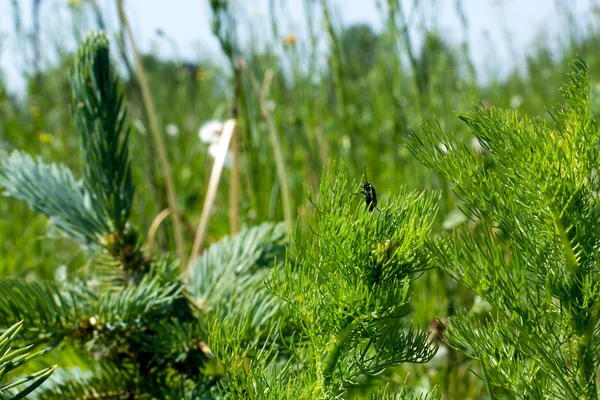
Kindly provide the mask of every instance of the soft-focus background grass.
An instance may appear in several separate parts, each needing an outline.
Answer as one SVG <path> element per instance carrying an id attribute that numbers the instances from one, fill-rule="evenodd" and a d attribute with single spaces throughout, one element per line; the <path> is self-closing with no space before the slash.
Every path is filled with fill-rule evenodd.
<path id="1" fill-rule="evenodd" d="M 142 55 L 173 170 L 178 206 L 183 216 L 186 245 L 189 251 L 203 204 L 212 163 L 207 144 L 198 140 L 197 131 L 206 120 L 231 118 L 234 111 L 238 116 L 240 143 L 241 203 L 239 218 L 242 224 L 252 225 L 269 220 L 283 220 L 284 207 L 265 115 L 261 113 L 259 91 L 267 74 L 274 74 L 265 105 L 282 145 L 293 218 L 310 208 L 304 187 L 315 186 L 328 159 L 344 159 L 357 183 L 365 172 L 376 187 L 382 202 L 401 187 L 441 190 L 437 232 L 468 222 L 459 212 L 450 186 L 415 160 L 404 145 L 404 138 L 424 120 L 435 117 L 444 128 L 454 130 L 467 146 L 473 145 L 471 136 L 452 112 L 469 110 L 476 102 L 517 109 L 521 113 L 550 118 L 545 110 L 559 103 L 559 87 L 567 80 L 568 64 L 578 53 L 590 66 L 593 100 L 600 91 L 600 32 L 597 27 L 598 8 L 591 7 L 585 24 L 573 17 L 565 6 L 563 41 L 558 43 L 543 36 L 529 48 L 518 51 L 526 59 L 511 61 L 522 67 L 507 76 L 478 77 L 467 42 L 450 42 L 426 17 L 434 12 L 417 13 L 406 30 L 406 1 L 377 1 L 382 27 L 378 32 L 368 25 L 345 25 L 336 17 L 338 2 L 304 0 L 305 20 L 294 20 L 304 34 L 295 35 L 289 26 L 282 25 L 285 1 L 276 2 L 280 11 L 270 14 L 268 26 L 254 26 L 243 8 L 231 3 L 231 21 L 219 17 L 234 48 L 229 58 L 220 54 L 200 60 L 161 59 L 151 53 Z M 147 231 L 155 216 L 167 206 L 165 191 L 130 51 L 123 41 L 122 27 L 92 1 L 46 0 L 63 7 L 65 24 L 60 25 L 49 15 L 39 15 L 40 31 L 25 29 L 21 22 L 23 1 L 12 1 L 12 14 L 0 17 L 12 26 L 14 43 L 0 40 L 0 46 L 17 46 L 28 63 L 21 72 L 27 82 L 22 93 L 8 93 L 6 80 L 0 80 L 0 152 L 18 148 L 80 170 L 79 143 L 69 111 L 70 91 L 67 79 L 72 57 L 66 43 L 78 43 L 88 29 L 102 27 L 110 20 L 115 60 L 120 65 L 133 132 L 131 144 L 137 188 L 134 218 Z M 80 249 L 49 231 L 46 219 L 26 209 L 25 205 L 5 198 L 0 201 L 0 276 L 22 276 L 32 279 L 63 279 L 86 265 Z M 443 392 L 456 398 L 483 397 L 484 387 L 470 370 L 480 374 L 479 367 L 444 348 L 432 364 L 389 371 L 390 378 L 428 388 L 438 384 Z M 416 324 L 436 330 L 435 318 L 444 319 L 460 306 L 480 313 L 481 303 L 440 271 L 432 271 L 416 282 L 413 318 Z M 208 232 L 209 243 L 229 233 L 229 200 L 230 174 L 225 172 Z M 169 224 L 164 222 L 158 236 L 157 247 L 175 251 Z M 464 29 L 469 25 L 460 1 L 452 2 Z M 422 1 L 411 7 L 432 9 L 442 6 L 437 1 Z M 40 38 L 45 24 L 53 24 L 53 38 Z M 185 13 L 186 9 L 170 9 L 169 13 Z M 235 27 L 246 26 L 242 33 Z"/>

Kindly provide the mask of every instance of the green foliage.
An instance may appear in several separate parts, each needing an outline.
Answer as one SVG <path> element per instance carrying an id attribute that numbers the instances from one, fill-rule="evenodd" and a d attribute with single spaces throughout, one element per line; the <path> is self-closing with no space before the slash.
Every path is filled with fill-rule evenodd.
<path id="1" fill-rule="evenodd" d="M 118 88 L 118 84 L 110 65 L 108 38 L 102 33 L 91 33 L 87 38 L 85 43 L 79 49 L 71 80 L 73 99 L 72 113 L 81 138 L 84 160 L 85 185 L 92 198 L 92 204 L 97 214 L 103 217 L 103 221 L 110 221 L 107 232 L 123 232 L 130 213 L 133 196 L 131 169 L 128 153 L 128 143 L 129 129 L 126 125 L 126 114 L 123 104 L 123 97 Z"/>
<path id="2" fill-rule="evenodd" d="M 401 390 L 391 393 L 385 388 L 384 390 L 380 390 L 371 397 L 371 400 L 433 400 L 438 398 L 435 392 L 427 393 L 420 392 L 403 388 Z"/>
<path id="3" fill-rule="evenodd" d="M 274 266 L 281 265 L 284 258 L 284 245 L 286 236 L 285 225 L 266 223 L 258 226 L 242 230 L 236 237 L 225 237 L 206 250 L 191 266 L 187 288 L 196 305 L 204 312 L 222 318 L 244 315 L 247 320 L 248 335 L 258 334 L 268 326 L 277 323 L 285 313 L 283 302 L 267 291 L 263 283 L 271 273 Z"/>
<path id="4" fill-rule="evenodd" d="M 53 351 L 16 372 L 23 375 L 55 363 L 66 369 L 76 364 L 84 372 L 63 378 L 59 392 L 45 382 L 46 398 L 120 396 L 173 399 L 218 397 L 213 391 L 218 380 L 228 397 L 314 398 L 313 387 L 322 374 L 309 343 L 292 306 L 263 285 L 274 267 L 284 271 L 283 235 L 272 224 L 252 228 L 265 221 L 277 221 L 283 216 L 272 154 L 259 104 L 260 84 L 267 71 L 275 72 L 266 103 L 283 146 L 292 203 L 302 217 L 313 207 L 304 194 L 304 185 L 318 186 L 320 169 L 331 159 L 345 159 L 351 177 L 359 177 L 365 168 L 383 200 L 400 186 L 439 189 L 439 214 L 432 227 L 435 240 L 439 230 L 459 229 L 433 246 L 445 268 L 495 306 L 491 315 L 481 311 L 482 299 L 438 269 L 410 282 L 412 326 L 436 331 L 435 317 L 447 324 L 451 349 L 442 348 L 431 363 L 391 368 L 376 376 L 361 377 L 345 398 L 410 398 L 438 384 L 445 398 L 480 399 L 489 382 L 494 398 L 522 397 L 528 389 L 538 398 L 555 386 L 570 386 L 581 341 L 580 328 L 561 331 L 569 313 L 576 324 L 585 325 L 586 296 L 570 308 L 572 270 L 593 268 L 595 231 L 580 218 L 598 219 L 582 205 L 578 195 L 550 193 L 548 202 L 539 195 L 543 183 L 553 190 L 568 171 L 579 171 L 579 162 L 564 164 L 560 172 L 550 170 L 573 143 L 569 135 L 546 136 L 559 129 L 548 121 L 551 117 L 530 118 L 558 100 L 558 87 L 574 54 L 582 54 L 590 66 L 591 106 L 598 112 L 598 32 L 593 11 L 569 28 L 586 35 L 571 41 L 540 40 L 521 52 L 528 60 L 513 59 L 525 68 L 499 80 L 494 66 L 504 62 L 499 57 L 475 72 L 467 39 L 469 24 L 462 1 L 452 2 L 463 30 L 450 38 L 438 25 L 451 7 L 440 13 L 428 2 L 376 1 L 380 18 L 376 32 L 364 25 L 343 25 L 336 1 L 303 1 L 306 20 L 299 20 L 284 3 L 270 2 L 271 10 L 257 17 L 251 5 L 212 0 L 213 27 L 229 63 L 223 67 L 220 56 L 203 52 L 197 60 L 160 59 L 156 54 L 143 55 L 160 123 L 168 134 L 165 138 L 177 190 L 178 210 L 191 227 L 200 215 L 211 162 L 208 146 L 195 139 L 198 128 L 205 120 L 237 117 L 240 150 L 241 224 L 251 226 L 239 235 L 216 243 L 194 265 L 184 285 L 168 258 L 150 259 L 140 239 L 166 204 L 153 146 L 145 129 L 148 124 L 126 48 L 118 34 L 110 55 L 124 67 L 123 90 L 115 86 L 117 69 L 110 73 L 105 37 L 96 36 L 88 41 L 95 55 L 82 48 L 77 73 L 70 76 L 77 91 L 70 90 L 67 75 L 72 56 L 63 43 L 80 42 L 88 28 L 104 26 L 102 11 L 94 2 L 79 2 L 65 12 L 73 19 L 50 30 L 61 37 L 48 37 L 41 16 L 44 69 L 30 75 L 29 33 L 20 22 L 20 2 L 13 2 L 16 44 L 11 34 L 1 44 L 18 50 L 27 80 L 25 92 L 17 96 L 0 90 L 0 152 L 21 149 L 8 159 L 2 156 L 1 183 L 12 200 L 0 202 L 1 259 L 0 329 L 25 319 L 14 345 L 57 344 Z M 403 142 L 410 129 L 435 114 L 448 134 L 432 133 L 427 152 L 451 149 L 437 156 L 446 161 L 464 151 L 467 161 L 441 174 L 432 173 L 410 154 Z M 514 289 L 543 279 L 553 303 L 533 302 L 534 306 L 564 315 L 559 324 L 520 308 L 509 317 L 496 311 L 532 297 Z M 478 99 L 519 113 L 485 109 L 463 116 L 481 137 L 493 137 L 494 150 L 477 156 L 468 146 L 450 144 L 473 139 L 471 130 L 451 112 L 468 108 Z M 225 170 L 208 232 L 209 241 L 217 241 L 229 231 L 229 196 L 225 195 L 234 181 Z M 551 350 L 528 357 L 521 348 L 528 345 L 513 324 L 542 325 L 532 337 Z M 539 367 L 548 351 L 563 369 L 566 385 Z M 154 254 L 171 249 L 170 232 L 163 222 L 152 250 Z M 69 239 L 39 240 L 46 232 L 44 213 Z M 354 280 L 374 280 L 386 267 L 356 271 Z M 593 132 L 576 146 L 576 159 L 594 148 Z M 358 246 L 361 261 L 385 256 L 386 243 L 372 254 Z M 204 341 L 230 346 L 211 350 L 230 365 L 214 362 Z M 167 32 L 157 33 L 155 45 L 177 46 Z M 321 318 L 320 305 L 301 298 L 304 312 L 314 304 L 313 316 Z M 515 120 L 530 139 L 515 140 Z M 290 264 L 302 262 L 297 248 L 288 255 Z M 490 274 L 482 263 L 505 266 Z M 547 206 L 553 202 L 559 217 L 549 216 Z M 127 180 L 136 182 L 136 204 L 132 210 L 133 186 Z M 579 85 L 575 97 L 587 92 L 587 85 Z M 127 143 L 135 148 L 135 157 L 127 156 Z M 462 182 L 447 186 L 445 175 Z M 124 107 L 134 129 L 129 135 Z M 490 48 L 516 45 L 495 41 Z M 513 174 L 496 184 L 505 169 Z M 535 246 L 538 251 L 520 251 L 520 246 Z M 558 335 L 561 345 L 544 343 Z M 530 157 L 523 147 L 529 144 L 535 149 Z M 301 217 L 298 231 L 309 229 Z M 415 388 L 414 393 L 397 388 L 404 385 Z M 76 126 L 83 141 L 73 140 Z M 452 270 L 446 252 L 454 253 Z M 598 349 L 593 335 L 590 354 Z M 546 225 L 548 217 L 563 224 Z M 573 357 L 565 356 L 570 340 Z M 320 258 L 318 246 L 310 258 Z M 570 262 L 555 267 L 561 257 Z M 313 329 L 325 338 L 325 328 Z M 325 326 L 336 328 L 333 317 Z M 384 388 L 371 397 L 383 380 Z"/>
<path id="5" fill-rule="evenodd" d="M 274 272 L 268 283 L 269 288 L 289 306 L 294 328 L 291 335 L 273 329 L 249 339 L 246 334 L 248 322 L 243 317 L 216 321 L 210 329 L 211 346 L 226 369 L 227 380 L 222 386 L 225 398 L 237 398 L 241 393 L 255 399 L 341 398 L 350 389 L 361 385 L 366 377 L 379 374 L 387 368 L 407 362 L 426 363 L 435 353 L 436 347 L 429 343 L 427 332 L 413 328 L 403 318 L 410 312 L 411 282 L 424 271 L 432 267 L 432 260 L 425 246 L 436 211 L 434 197 L 416 193 L 404 193 L 380 205 L 380 210 L 369 212 L 362 202 L 358 206 L 351 200 L 344 167 L 339 167 L 334 177 L 324 176 L 315 209 L 307 220 L 313 234 L 306 239 L 299 233 L 285 264 Z"/>
<path id="6" fill-rule="evenodd" d="M 347 68 L 349 77 L 352 80 L 367 76 L 374 66 L 375 62 L 380 38 L 369 25 L 363 24 L 350 26 L 343 31 L 341 37 L 341 46 L 343 50 L 345 61 L 345 67 Z"/>
<path id="7" fill-rule="evenodd" d="M 105 398 L 137 397 L 142 398 L 165 398 L 174 393 L 193 393 L 196 379 L 201 375 L 211 353 L 199 338 L 204 335 L 203 325 L 193 312 L 175 263 L 152 259 L 144 254 L 136 232 L 129 223 L 133 190 L 127 144 L 128 131 L 124 129 L 125 114 L 116 80 L 111 71 L 107 40 L 103 33 L 91 33 L 79 49 L 71 81 L 74 100 L 73 112 L 82 140 L 82 151 L 85 162 L 83 183 L 77 181 L 69 169 L 62 165 L 48 165 L 19 151 L 3 161 L 2 182 L 8 195 L 26 202 L 31 208 L 48 216 L 59 230 L 83 244 L 95 244 L 88 272 L 79 279 L 65 279 L 60 283 L 7 279 L 0 280 L 0 323 L 4 326 L 27 320 L 18 339 L 36 343 L 50 344 L 52 348 L 71 348 L 85 359 L 95 362 L 103 368 L 90 368 L 86 374 L 45 386 L 39 393 L 43 398 L 80 398 L 95 395 Z M 118 370 L 123 379 L 116 379 L 113 372 Z"/>
<path id="8" fill-rule="evenodd" d="M 128 130 L 125 126 L 125 113 L 122 96 L 119 92 L 118 83 L 110 68 L 108 41 L 103 33 L 91 33 L 79 50 L 71 80 L 73 95 L 73 114 L 81 139 L 83 157 L 85 161 L 83 184 L 76 180 L 70 170 L 61 165 L 48 165 L 23 153 L 16 152 L 9 158 L 3 160 L 0 181 L 5 188 L 6 195 L 26 202 L 30 208 L 46 215 L 65 234 L 85 244 L 95 244 L 102 247 L 121 262 L 127 270 L 133 270 L 146 267 L 140 254 L 135 233 L 126 226 L 130 214 L 133 192 L 130 163 L 128 156 Z"/>
<path id="9" fill-rule="evenodd" d="M 51 283 L 27 282 L 16 279 L 0 279 L 0 286 L 3 296 L 0 300 L 1 322 L 4 326 L 20 320 L 25 320 L 23 337 L 27 340 L 55 344 L 63 340 L 73 339 L 80 341 L 86 349 L 93 349 L 97 353 L 111 354 L 119 341 L 125 341 L 124 346 L 145 339 L 155 322 L 159 326 L 177 314 L 177 301 L 182 299 L 182 286 L 176 278 L 165 282 L 163 274 L 154 270 L 144 276 L 138 285 L 133 285 L 110 291 L 99 293 L 93 288 L 82 285 L 62 289 Z"/>
<path id="10" fill-rule="evenodd" d="M 34 358 L 39 356 L 45 352 L 45 350 L 34 352 L 31 345 L 15 349 L 11 347 L 14 343 L 23 323 L 17 322 L 0 335 L 0 399 L 18 400 L 24 398 L 41 385 L 52 373 L 55 370 L 56 366 L 49 367 L 28 375 L 15 381 L 7 383 L 2 381 L 8 373 L 24 365 Z"/>
<path id="11" fill-rule="evenodd" d="M 2 279 L 0 283 L 0 289 L 3 295 L 0 301 L 0 320 L 3 326 L 14 324 L 21 320 L 26 321 L 24 328 L 25 337 L 29 340 L 49 341 L 57 342 L 78 328 L 78 315 L 82 313 L 82 296 L 76 291 L 59 291 L 57 287 L 51 283 L 39 282 L 27 282 L 17 279 Z"/>
<path id="12" fill-rule="evenodd" d="M 102 219 L 91 209 L 89 196 L 81 183 L 75 179 L 70 170 L 62 165 L 46 164 L 40 159 L 35 159 L 23 152 L 15 151 L 10 156 L 2 160 L 2 168 L 0 172 L 0 183 L 4 188 L 6 195 L 25 202 L 33 210 L 46 215 L 55 226 L 68 236 L 83 243 L 90 244 L 98 243 L 106 231 Z"/>
<path id="13" fill-rule="evenodd" d="M 51 382 L 51 385 L 46 385 L 37 398 L 41 400 L 47 399 L 49 400 L 61 398 L 70 399 L 103 398 L 101 399 L 116 400 L 130 398 L 137 395 L 134 383 L 131 376 L 128 371 L 108 370 L 89 376 L 78 374 L 65 375 L 61 381 Z"/>
<path id="14" fill-rule="evenodd" d="M 600 342 L 599 320 L 598 247 L 600 233 L 596 222 L 599 214 L 598 199 L 600 184 L 597 174 L 599 152 L 598 123 L 591 110 L 587 66 L 579 59 L 573 63 L 570 84 L 562 90 L 565 103 L 552 113 L 553 122 L 517 116 L 516 112 L 483 107 L 459 116 L 471 129 L 485 149 L 482 156 L 456 143 L 452 135 L 425 127 L 425 133 L 414 137 L 411 148 L 420 160 L 452 181 L 467 213 L 478 221 L 474 229 L 463 228 L 443 237 L 435 246 L 440 264 L 450 273 L 494 307 L 494 314 L 482 321 L 462 312 L 450 320 L 447 339 L 451 345 L 482 362 L 487 382 L 506 390 L 514 397 L 588 399 L 597 398 L 596 375 L 599 365 L 597 356 Z M 445 143 L 448 152 L 439 151 L 438 143 Z"/>
<path id="15" fill-rule="evenodd" d="M 35 160 L 24 153 L 16 152 L 4 161 L 0 179 L 7 195 L 26 202 L 30 208 L 47 215 L 57 228 L 68 236 L 94 249 L 101 248 L 123 266 L 121 275 L 127 280 L 140 279 L 140 272 L 148 269 L 147 261 L 141 253 L 136 233 L 127 224 L 131 208 L 133 189 L 127 146 L 128 130 L 124 132 L 125 116 L 122 97 L 119 93 L 117 81 L 110 70 L 107 39 L 102 33 L 91 34 L 80 50 L 71 80 L 74 100 L 73 114 L 81 137 L 83 158 L 86 160 L 83 183 L 76 180 L 70 170 L 61 165 L 46 164 L 40 159 Z"/>
<path id="16" fill-rule="evenodd" d="M 72 80 L 74 99 L 73 111 L 82 139 L 82 147 L 85 164 L 83 183 L 77 181 L 68 168 L 62 165 L 48 165 L 21 152 L 15 152 L 3 162 L 2 182 L 8 195 L 26 202 L 31 208 L 48 216 L 57 228 L 70 237 L 86 245 L 96 244 L 90 266 L 81 279 L 66 279 L 59 283 L 6 279 L 0 280 L 0 324 L 12 324 L 24 318 L 27 322 L 18 339 L 50 345 L 54 348 L 70 348 L 95 365 L 79 373 L 65 374 L 47 384 L 38 394 L 40 398 L 74 399 L 95 396 L 105 398 L 212 398 L 213 389 L 220 376 L 211 360 L 213 355 L 203 339 L 206 334 L 206 319 L 224 318 L 228 314 L 246 317 L 248 322 L 246 336 L 250 336 L 270 327 L 284 327 L 287 323 L 284 303 L 264 288 L 264 281 L 283 258 L 285 230 L 281 224 L 267 224 L 244 230 L 236 237 L 226 238 L 212 246 L 191 265 L 187 289 L 177 271 L 178 265 L 164 259 L 156 260 L 144 255 L 135 230 L 128 222 L 133 191 L 127 148 L 127 132 L 123 133 L 125 117 L 116 81 L 110 73 L 108 43 L 102 33 L 92 33 L 80 48 Z"/>

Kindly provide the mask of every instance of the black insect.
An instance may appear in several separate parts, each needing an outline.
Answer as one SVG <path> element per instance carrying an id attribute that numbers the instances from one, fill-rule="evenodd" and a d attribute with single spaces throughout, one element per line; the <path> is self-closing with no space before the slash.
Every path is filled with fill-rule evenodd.
<path id="1" fill-rule="evenodd" d="M 373 185 L 369 182 L 363 182 L 362 185 L 362 191 L 358 193 L 365 196 L 365 203 L 368 209 L 372 212 L 377 206 L 377 198 L 376 191 Z"/>

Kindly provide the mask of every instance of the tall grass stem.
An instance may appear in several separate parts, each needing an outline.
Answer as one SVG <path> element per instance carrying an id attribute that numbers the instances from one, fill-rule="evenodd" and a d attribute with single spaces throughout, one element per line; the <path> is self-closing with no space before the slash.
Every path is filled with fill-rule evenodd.
<path id="1" fill-rule="evenodd" d="M 232 136 L 230 147 L 232 158 L 232 162 L 231 179 L 229 203 L 230 227 L 230 233 L 232 236 L 238 233 L 240 228 L 240 195 L 241 189 L 239 163 L 239 135 L 234 129 Z"/>
<path id="2" fill-rule="evenodd" d="M 170 164 L 168 160 L 167 152 L 160 132 L 157 115 L 146 75 L 141 58 L 136 46 L 131 28 L 128 22 L 126 14 L 124 9 L 123 0 L 117 0 L 118 9 L 121 22 L 129 39 L 135 59 L 136 65 L 136 70 L 138 77 L 144 103 L 148 115 L 150 127 L 150 131 L 155 141 L 167 194 L 167 199 L 171 210 L 176 211 L 172 221 L 177 254 L 183 269 L 187 264 L 181 224 L 179 216 L 177 212 L 177 206 L 175 190 Z"/>
<path id="3" fill-rule="evenodd" d="M 272 145 L 278 177 L 280 183 L 285 223 L 288 230 L 288 234 L 292 233 L 294 227 L 292 213 L 292 206 L 289 186 L 287 180 L 287 174 L 281 146 L 278 138 L 278 134 L 275 122 L 267 104 L 267 99 L 274 74 L 273 70 L 268 69 L 265 74 L 262 88 L 260 88 L 256 79 L 252 76 L 252 83 L 256 92 L 259 97 L 260 107 L 262 116 L 266 122 L 269 133 L 270 140 Z"/>

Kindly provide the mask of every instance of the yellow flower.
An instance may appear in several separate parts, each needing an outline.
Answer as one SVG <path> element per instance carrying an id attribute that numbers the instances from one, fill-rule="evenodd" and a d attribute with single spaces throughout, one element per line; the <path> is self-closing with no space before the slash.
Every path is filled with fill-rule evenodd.
<path id="1" fill-rule="evenodd" d="M 53 138 L 53 135 L 49 133 L 45 132 L 41 132 L 38 134 L 38 138 L 40 142 L 46 144 L 52 142 Z"/>
<path id="2" fill-rule="evenodd" d="M 284 38 L 283 43 L 285 45 L 293 46 L 295 44 L 297 39 L 295 35 L 293 34 L 289 34 Z"/>
<path id="3" fill-rule="evenodd" d="M 195 80 L 196 78 L 196 82 L 200 83 L 206 80 L 208 76 L 209 75 L 205 72 L 199 69 L 196 73 Z"/>

